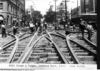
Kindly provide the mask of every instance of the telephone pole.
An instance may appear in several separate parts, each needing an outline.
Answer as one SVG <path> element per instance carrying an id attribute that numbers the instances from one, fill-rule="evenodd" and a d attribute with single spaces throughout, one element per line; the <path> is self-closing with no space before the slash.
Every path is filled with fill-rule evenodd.
<path id="1" fill-rule="evenodd" d="M 17 19 L 17 9 L 18 11 L 17 6 L 18 8 L 17 3 L 18 5 L 17 0 L 16 1 L 16 21 Z"/>
<path id="2" fill-rule="evenodd" d="M 57 25 L 56 18 L 56 14 L 57 16 L 56 11 L 56 0 L 55 1 L 55 31 L 56 29 L 56 23 Z"/>
<path id="3" fill-rule="evenodd" d="M 66 2 L 68 1 L 65 0 L 65 20 L 67 24 L 67 3 Z"/>
<path id="4" fill-rule="evenodd" d="M 78 0 L 77 1 L 77 17 L 79 14 L 79 9 L 78 4 Z"/>
<path id="5" fill-rule="evenodd" d="M 55 23 L 56 21 L 56 0 L 55 1 Z"/>

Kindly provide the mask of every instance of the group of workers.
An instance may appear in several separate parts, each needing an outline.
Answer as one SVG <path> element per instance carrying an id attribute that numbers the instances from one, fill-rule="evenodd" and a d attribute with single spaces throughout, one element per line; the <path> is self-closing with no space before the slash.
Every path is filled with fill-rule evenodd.
<path id="1" fill-rule="evenodd" d="M 0 20 L 0 29 L 2 30 L 0 30 L 3 38 L 7 37 L 7 33 L 8 33 L 6 24 L 5 24 L 3 20 Z M 17 31 L 17 22 L 16 21 L 12 23 L 14 24 L 12 28 L 13 35 L 16 35 Z"/>
<path id="2" fill-rule="evenodd" d="M 43 21 L 38 21 L 34 23 L 31 21 L 27 24 L 29 24 L 30 33 L 34 33 L 33 32 L 38 30 L 39 28 L 39 31 L 37 32 L 41 33 L 41 32 L 46 30 L 47 28 L 47 23 Z M 2 37 L 6 37 L 7 35 L 7 31 L 6 26 L 4 22 L 5 21 L 0 21 L 0 26 Z M 16 21 L 14 21 L 12 27 L 12 31 L 13 35 L 16 35 L 18 31 L 18 22 Z"/>
<path id="3" fill-rule="evenodd" d="M 47 23 L 44 21 L 38 21 L 34 23 L 31 21 L 29 23 L 30 32 L 33 33 L 35 31 L 40 30 L 38 32 L 40 33 L 46 30 L 47 28 Z"/>
<path id="4" fill-rule="evenodd" d="M 87 33 L 88 37 L 88 38 L 90 41 L 93 34 L 93 30 L 95 30 L 94 26 L 92 26 L 94 25 L 81 18 L 80 19 L 80 23 L 76 25 L 71 21 L 67 21 L 67 24 L 66 21 L 67 20 L 61 19 L 59 23 L 61 25 L 63 25 L 63 29 L 65 30 L 65 34 L 67 35 L 70 34 L 71 30 L 74 31 L 78 28 L 76 27 L 80 28 L 77 30 L 81 31 L 82 38 L 86 37 L 85 36 L 84 37 L 85 33 Z M 85 32 L 86 30 L 87 32 Z M 66 30 L 66 28 L 67 28 L 67 29 Z M 70 30 L 70 31 L 69 32 L 69 30 Z"/>
<path id="5" fill-rule="evenodd" d="M 88 38 L 91 41 L 91 38 L 93 33 L 93 30 L 94 29 L 93 27 L 92 24 L 89 24 L 88 22 L 82 19 L 80 19 L 80 23 L 78 24 L 79 29 L 78 30 L 81 31 L 82 39 L 85 37 L 85 33 L 87 33 L 88 36 Z M 65 29 L 65 34 L 68 35 L 71 32 Z M 76 30 L 75 25 L 73 25 L 73 28 L 71 29 Z M 87 31 L 85 32 L 85 31 Z"/>
<path id="6" fill-rule="evenodd" d="M 38 28 L 40 33 L 41 32 L 42 32 L 46 30 L 47 28 L 47 23 L 43 20 L 39 20 L 41 21 L 37 21 L 33 23 L 31 20 L 29 23 L 28 22 L 30 31 L 32 34 L 35 30 L 36 32 Z M 92 32 L 93 28 L 92 25 L 88 24 L 85 20 L 81 19 L 80 18 L 80 22 L 79 27 L 82 34 L 82 37 L 84 37 L 84 31 L 87 30 L 88 35 L 88 39 L 91 40 Z M 0 21 L 1 29 L 1 31 L 2 37 L 6 37 L 7 36 L 6 27 L 4 26 L 6 26 L 3 21 Z M 12 26 L 13 34 L 13 35 L 17 35 L 16 34 L 18 30 L 17 31 L 18 28 L 16 20 L 14 23 L 13 21 L 13 28 Z M 69 34 L 69 31 L 64 28 L 66 28 L 65 24 L 66 26 L 66 22 L 62 20 L 61 20 L 60 24 L 64 24 L 63 25 L 65 32 L 66 35 Z"/>

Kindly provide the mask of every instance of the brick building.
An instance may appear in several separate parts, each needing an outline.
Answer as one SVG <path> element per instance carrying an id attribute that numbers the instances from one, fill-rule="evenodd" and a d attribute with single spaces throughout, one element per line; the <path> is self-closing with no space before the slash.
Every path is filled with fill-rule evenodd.
<path id="1" fill-rule="evenodd" d="M 24 13 L 25 11 L 25 0 L 0 0 L 0 17 L 3 17 L 7 24 L 11 25 L 12 21 L 15 19 L 17 19 L 19 21 Z"/>

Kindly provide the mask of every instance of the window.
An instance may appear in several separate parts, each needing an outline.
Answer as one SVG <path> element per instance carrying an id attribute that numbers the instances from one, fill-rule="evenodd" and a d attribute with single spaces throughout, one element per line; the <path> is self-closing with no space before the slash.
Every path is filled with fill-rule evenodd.
<path id="1" fill-rule="evenodd" d="M 0 9 L 3 9 L 3 3 L 0 3 Z"/>

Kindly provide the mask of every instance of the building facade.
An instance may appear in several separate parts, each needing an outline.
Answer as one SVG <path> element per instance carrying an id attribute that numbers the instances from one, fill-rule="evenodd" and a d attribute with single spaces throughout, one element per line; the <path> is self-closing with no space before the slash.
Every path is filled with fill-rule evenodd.
<path id="1" fill-rule="evenodd" d="M 12 24 L 13 20 L 15 20 L 15 19 L 19 21 L 20 19 L 21 21 L 22 16 L 25 12 L 25 0 L 0 0 L 0 17 L 3 17 L 7 24 L 10 25 Z"/>
<path id="2" fill-rule="evenodd" d="M 97 2 L 96 0 L 80 0 L 80 6 L 74 9 L 73 9 L 71 14 L 73 22 L 74 21 L 79 21 L 80 18 L 82 18 L 87 21 L 96 21 L 96 14 L 97 16 L 96 10 L 97 6 L 96 8 Z"/>
<path id="3" fill-rule="evenodd" d="M 96 5 L 96 0 L 82 0 L 80 1 L 81 3 L 81 13 L 95 13 L 96 11 L 96 7 L 97 3 Z"/>

